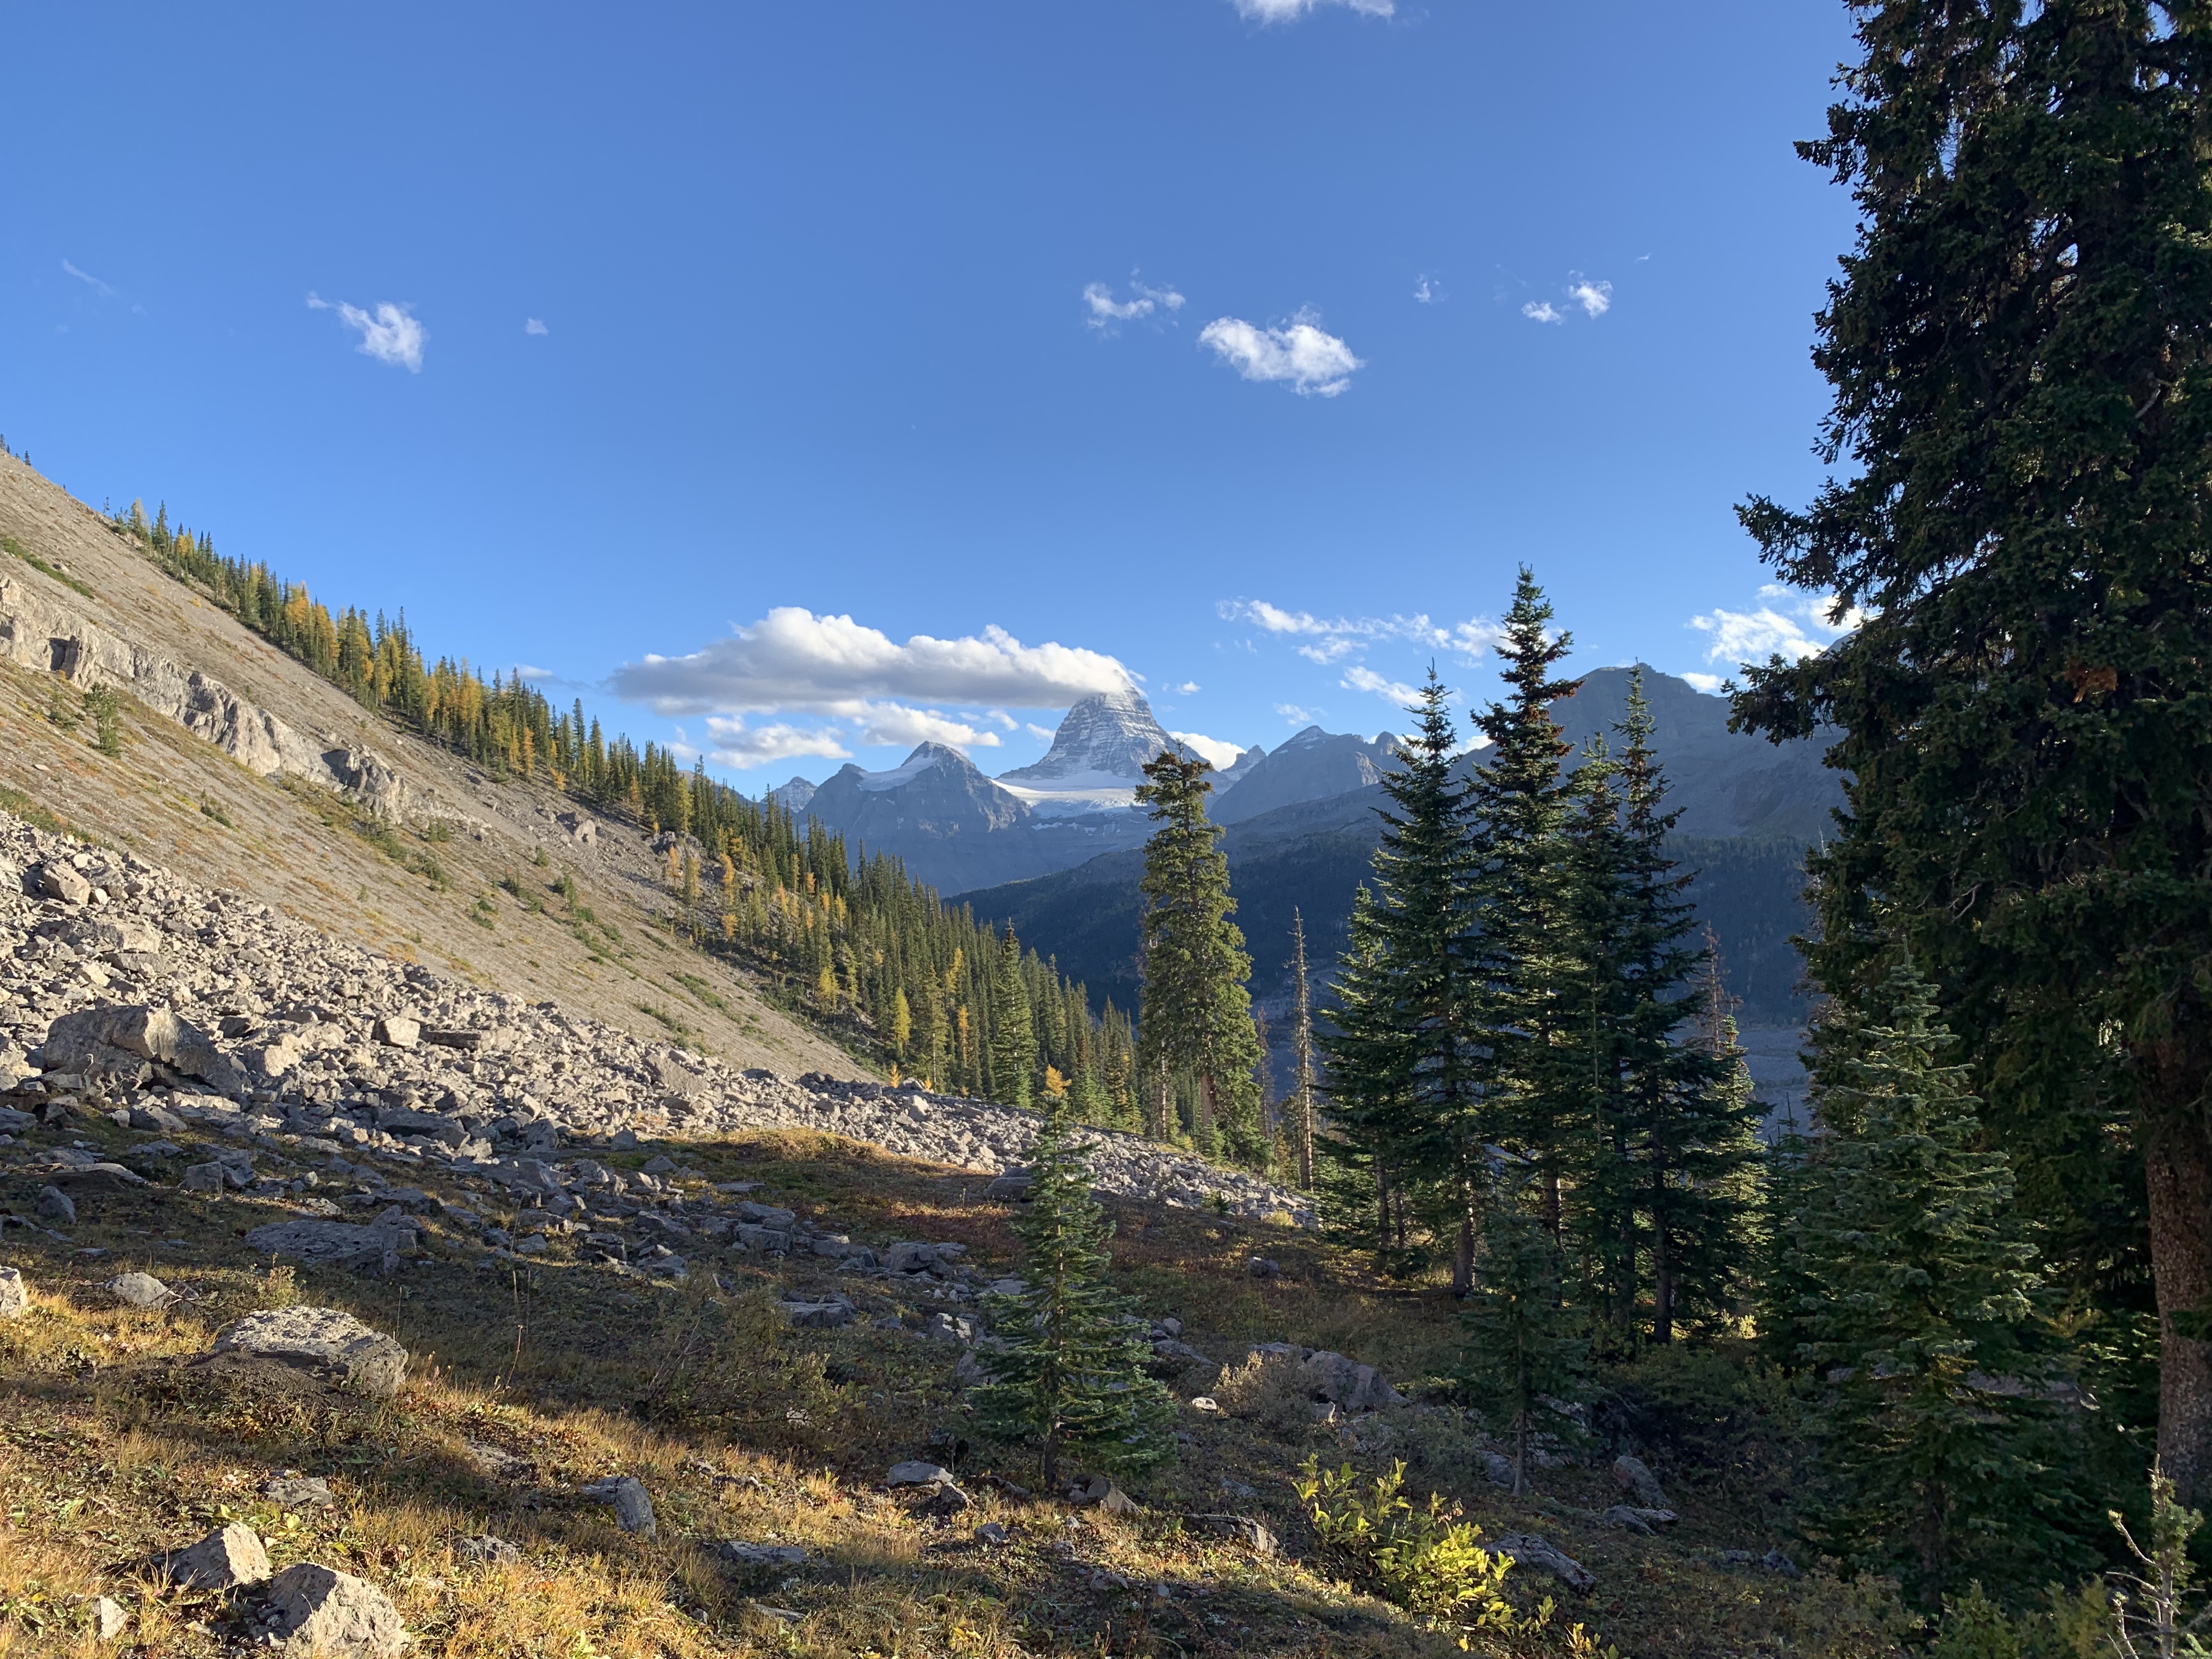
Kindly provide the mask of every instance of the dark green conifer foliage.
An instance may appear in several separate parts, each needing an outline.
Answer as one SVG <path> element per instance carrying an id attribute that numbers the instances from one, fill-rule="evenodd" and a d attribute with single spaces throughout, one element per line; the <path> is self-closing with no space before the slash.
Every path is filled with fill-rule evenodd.
<path id="1" fill-rule="evenodd" d="M 1980 1121 L 1966 1068 L 1943 1059 L 1953 1042 L 1923 981 L 1905 964 L 1868 996 L 1863 1019 L 1839 1025 L 1851 1048 L 1823 1056 L 1816 1108 L 1824 1134 L 1813 1154 L 1806 1212 L 1796 1231 L 1806 1358 L 1828 1387 L 1815 1421 L 1823 1471 L 1808 1530 L 1820 1545 L 1858 1567 L 1898 1574 L 1918 1604 L 1932 1609 L 1976 1577 L 2025 1590 L 2071 1561 L 2066 1478 L 2036 1457 L 2046 1368 L 2033 1341 L 2040 1283 L 2034 1251 L 2013 1212 L 2013 1175 L 2005 1153 L 1979 1149 Z"/>
<path id="2" fill-rule="evenodd" d="M 1617 775 L 1625 804 L 1614 880 L 1620 927 L 1606 953 L 1623 994 L 1615 1048 L 1637 1205 L 1652 1290 L 1650 1336 L 1658 1343 L 1670 1342 L 1682 1318 L 1713 1320 L 1728 1312 L 1747 1290 L 1748 1228 L 1756 1202 L 1757 1109 L 1708 945 L 1694 942 L 1695 915 L 1684 892 L 1692 877 L 1678 871 L 1664 846 L 1679 814 L 1666 810 L 1664 775 L 1650 744 L 1653 726 L 1639 671 L 1632 681 Z M 1706 997 L 1690 995 L 1693 981 L 1710 971 Z M 1683 1032 L 1702 1017 L 1705 1030 Z"/>
<path id="3" fill-rule="evenodd" d="M 1505 702 L 1491 703 L 1478 722 L 1490 743 L 1474 774 L 1467 807 L 1476 826 L 1467 904 L 1471 921 L 1467 942 L 1479 988 L 1473 1020 L 1488 1033 L 1487 1069 L 1494 1097 L 1485 1106 L 1485 1132 L 1529 1161 L 1538 1173 L 1543 1218 L 1556 1243 L 1564 1239 L 1563 1188 L 1585 1127 L 1571 1115 L 1571 1097 L 1544 1085 L 1567 1000 L 1560 983 L 1571 972 L 1562 927 L 1567 874 L 1558 855 L 1573 788 L 1561 770 L 1568 749 L 1551 714 L 1552 703 L 1577 691 L 1580 681 L 1553 678 L 1571 648 L 1571 636 L 1552 631 L 1553 609 L 1527 568 L 1522 567 L 1497 651 L 1508 690 Z"/>
<path id="4" fill-rule="evenodd" d="M 1389 801 L 1372 860 L 1373 881 L 1355 903 L 1329 1030 L 1322 1036 L 1340 1135 L 1357 1142 L 1356 1159 L 1373 1178 L 1379 1250 L 1390 1252 L 1407 1202 L 1455 1243 L 1455 1289 L 1462 1295 L 1468 1286 L 1484 1170 L 1481 1115 L 1486 1056 L 1471 1024 L 1480 1010 L 1466 945 L 1472 845 L 1465 785 L 1453 770 L 1459 739 L 1447 706 L 1448 692 L 1431 669 L 1412 713 L 1416 725 L 1382 782 Z"/>
<path id="5" fill-rule="evenodd" d="M 1514 1493 L 1524 1491 L 1529 1442 L 1539 1412 L 1547 1400 L 1573 1401 L 1582 1391 L 1588 1352 L 1582 1316 L 1562 1299 L 1562 1257 L 1541 1210 L 1543 1192 L 1524 1180 L 1515 1185 L 1500 1180 L 1484 1206 L 1477 1272 L 1462 1319 L 1467 1334 L 1466 1370 L 1470 1391 L 1481 1407 L 1511 1432 L 1514 1446 Z"/>
<path id="6" fill-rule="evenodd" d="M 988 1382 L 972 1395 L 980 1419 L 988 1432 L 1035 1446 L 1046 1491 L 1057 1491 L 1066 1454 L 1108 1472 L 1139 1471 L 1173 1455 L 1173 1400 L 1143 1368 L 1152 1357 L 1141 1325 L 1123 1322 L 1129 1306 L 1106 1281 L 1112 1224 L 1091 1194 L 1086 1146 L 1072 1115 L 1063 1108 L 1048 1115 L 1032 1159 L 1030 1196 L 1010 1224 L 1023 1249 L 1023 1291 L 986 1295 L 984 1309 L 1003 1347 L 977 1352 Z"/>
<path id="7" fill-rule="evenodd" d="M 991 1098 L 1001 1104 L 1026 1107 L 1030 1103 L 1038 1060 L 1032 1005 L 1022 974 L 1022 950 L 1011 923 L 994 955 L 993 981 L 994 1015 L 989 1040 Z"/>
<path id="8" fill-rule="evenodd" d="M 1822 447 L 1840 473 L 1802 513 L 1755 498 L 1741 516 L 1782 579 L 1832 602 L 1856 631 L 1820 654 L 1754 671 L 1739 714 L 1778 738 L 1840 728 L 1832 760 L 1850 780 L 1840 835 L 1815 861 L 1822 903 L 1814 976 L 1838 997 L 1881 975 L 1887 942 L 1868 920 L 1886 905 L 1966 1044 L 1997 1139 L 2017 1156 L 2025 1199 L 2074 1279 L 2123 1326 L 2148 1261 L 2160 1323 L 2159 1455 L 2185 1504 L 2212 1498 L 2212 1346 L 2189 1324 L 2212 1300 L 2212 563 L 2206 556 L 2212 475 L 2212 13 L 2179 0 L 1856 0 L 1859 49 L 1824 139 L 1800 149 L 1854 191 L 1862 228 L 1821 317 L 1814 361 L 1835 389 Z"/>
<path id="9" fill-rule="evenodd" d="M 1257 1072 L 1263 1056 L 1253 1020 L 1247 981 L 1252 967 L 1241 930 L 1229 919 L 1235 910 L 1218 828 L 1206 818 L 1209 763 L 1165 751 L 1143 768 L 1146 781 L 1135 793 L 1158 826 L 1148 840 L 1140 890 L 1146 905 L 1142 918 L 1143 997 L 1137 1026 L 1148 1073 L 1188 1071 L 1197 1082 L 1194 1135 L 1203 1151 L 1218 1144 L 1248 1163 L 1263 1158 L 1267 1148 L 1261 1127 Z"/>

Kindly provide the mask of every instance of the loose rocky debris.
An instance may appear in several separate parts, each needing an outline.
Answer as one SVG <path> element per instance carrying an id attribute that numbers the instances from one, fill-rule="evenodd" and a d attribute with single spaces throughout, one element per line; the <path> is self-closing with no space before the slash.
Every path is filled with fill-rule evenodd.
<path id="1" fill-rule="evenodd" d="M 664 1042 L 648 1042 L 547 1003 L 528 1004 L 330 939 L 256 901 L 197 887 L 130 854 L 89 848 L 0 813 L 0 1090 L 9 1109 L 42 1118 L 61 1103 L 106 1103 L 123 1125 L 174 1134 L 190 1127 L 330 1159 L 392 1157 L 486 1179 L 526 1200 L 618 1180 L 565 1149 L 621 1148 L 647 1136 L 681 1141 L 784 1125 L 825 1131 L 979 1174 L 979 1189 L 1012 1202 L 1024 1197 L 1040 1121 L 1030 1113 L 914 1088 L 744 1070 Z M 1091 1163 L 1102 1193 L 1253 1218 L 1316 1218 L 1307 1197 L 1124 1133 L 1095 1130 Z M 186 1184 L 203 1192 L 270 1190 L 247 1156 L 194 1165 Z M 788 1212 L 746 1224 L 745 1249 L 791 1249 Z M 143 1178 L 112 1166 L 51 1177 L 56 1185 Z M 620 1176 L 623 1194 L 654 1193 L 659 1176 Z"/>

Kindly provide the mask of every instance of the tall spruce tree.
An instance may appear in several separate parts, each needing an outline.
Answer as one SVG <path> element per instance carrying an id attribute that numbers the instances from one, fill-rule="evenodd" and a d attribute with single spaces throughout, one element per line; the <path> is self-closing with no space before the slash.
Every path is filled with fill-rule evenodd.
<path id="1" fill-rule="evenodd" d="M 1815 1105 L 1825 1135 L 1814 1152 L 1806 1211 L 1797 1230 L 1797 1276 L 1805 1291 L 1806 1356 L 1828 1385 L 1815 1425 L 1824 1456 L 1808 1530 L 1816 1541 L 1856 1566 L 1898 1572 L 1919 1605 L 1933 1609 L 1973 1578 L 2027 1588 L 2070 1560 L 2065 1480 L 2034 1455 L 2045 1368 L 2029 1340 L 2041 1278 L 2013 1208 L 2013 1173 L 2003 1152 L 1979 1150 L 1980 1121 L 1965 1066 L 1944 1062 L 1953 1042 L 1920 975 L 1904 964 L 1865 997 L 1864 1018 L 1832 1028 L 1850 1035 L 1850 1051 L 1823 1055 Z"/>
<path id="2" fill-rule="evenodd" d="M 1128 1304 L 1106 1281 L 1112 1224 L 1091 1194 L 1086 1145 L 1071 1114 L 1063 1106 L 1048 1114 L 1035 1148 L 1028 1198 L 1010 1224 L 1023 1249 L 1021 1291 L 987 1293 L 982 1305 L 1001 1346 L 977 1350 L 988 1382 L 973 1393 L 974 1405 L 987 1431 L 1035 1447 L 1046 1490 L 1057 1490 L 1063 1455 L 1076 1454 L 1105 1471 L 1142 1470 L 1172 1457 L 1174 1401 L 1143 1368 L 1152 1357 L 1141 1322 L 1127 1320 Z"/>
<path id="3" fill-rule="evenodd" d="M 1032 1006 L 1022 969 L 1022 951 L 1011 922 L 994 955 L 991 986 L 991 1024 L 988 1048 L 990 1097 L 1000 1103 L 1026 1108 L 1031 1102 L 1037 1065 L 1037 1050 Z"/>
<path id="4" fill-rule="evenodd" d="M 1838 997 L 1882 974 L 1886 942 L 1869 915 L 1887 904 L 1966 1043 L 1996 1137 L 2018 1157 L 2025 1195 L 2076 1283 L 2123 1308 L 2148 1266 L 2160 1324 L 2158 1455 L 2185 1504 L 2212 1499 L 2212 1343 L 2199 1320 L 2212 1298 L 2212 568 L 2206 529 L 2212 501 L 2212 14 L 2179 0 L 1853 0 L 1860 50 L 1823 139 L 1799 149 L 1854 191 L 1862 228 L 1820 320 L 1814 361 L 1835 389 L 1821 448 L 1847 467 L 1802 513 L 1754 498 L 1741 511 L 1767 562 L 1854 630 L 1820 654 L 1753 671 L 1739 717 L 1780 738 L 1840 729 L 1829 758 L 1849 780 L 1840 833 L 1815 860 L 1821 907 L 1814 977 Z"/>
<path id="5" fill-rule="evenodd" d="M 1582 1127 L 1571 1118 L 1568 1097 L 1549 1086 L 1550 1055 L 1570 1000 L 1562 992 L 1565 872 L 1557 855 L 1572 790 L 1561 769 L 1568 748 L 1551 713 L 1554 702 L 1576 693 L 1580 681 L 1554 677 L 1571 648 L 1570 635 L 1552 630 L 1553 608 L 1524 565 L 1497 650 L 1508 696 L 1490 704 L 1478 722 L 1491 745 L 1474 772 L 1466 808 L 1474 822 L 1472 866 L 1462 902 L 1460 942 L 1470 967 L 1471 1025 L 1485 1033 L 1486 1110 L 1473 1139 L 1495 1135 L 1537 1170 L 1543 1218 L 1556 1243 L 1564 1239 L 1564 1187 Z"/>
<path id="6" fill-rule="evenodd" d="M 1479 1006 L 1467 947 L 1468 890 L 1474 862 L 1466 786 L 1454 770 L 1458 739 L 1443 687 L 1432 669 L 1410 712 L 1416 724 L 1382 781 L 1387 797 L 1370 885 L 1352 914 L 1350 948 L 1338 978 L 1331 1029 L 1320 1041 L 1328 1060 L 1331 1098 L 1341 1104 L 1341 1133 L 1358 1139 L 1375 1180 L 1383 1250 L 1392 1249 L 1392 1188 L 1427 1212 L 1426 1219 L 1454 1243 L 1454 1290 L 1463 1296 L 1470 1286 L 1485 1166 L 1483 1120 L 1486 1057 L 1473 1024 Z"/>
<path id="7" fill-rule="evenodd" d="M 1718 968 L 1694 937 L 1698 923 L 1686 890 L 1692 876 L 1680 870 L 1664 847 L 1680 813 L 1667 810 L 1665 776 L 1651 744 L 1654 726 L 1639 668 L 1632 677 L 1618 764 L 1624 807 L 1618 878 L 1621 926 L 1616 962 L 1627 991 L 1619 1044 L 1624 1106 L 1652 1285 L 1651 1339 L 1669 1342 L 1682 1316 L 1722 1316 L 1745 1289 L 1747 1230 L 1756 1205 L 1757 1112 L 1730 1018 L 1690 994 L 1695 979 Z M 1693 1028 L 1702 1017 L 1714 1022 L 1703 1034 Z"/>
<path id="8" fill-rule="evenodd" d="M 1218 828 L 1206 817 L 1209 763 L 1165 751 L 1143 767 L 1146 781 L 1135 793 L 1158 826 L 1147 841 L 1140 890 L 1146 904 L 1141 921 L 1143 989 L 1138 1029 L 1149 1075 L 1162 1084 L 1176 1071 L 1187 1071 L 1196 1079 L 1196 1139 L 1210 1153 L 1219 1140 L 1232 1155 L 1249 1162 L 1264 1157 L 1257 1071 L 1263 1057 L 1253 1018 L 1247 982 L 1251 965 L 1242 932 L 1229 919 L 1235 910 Z"/>

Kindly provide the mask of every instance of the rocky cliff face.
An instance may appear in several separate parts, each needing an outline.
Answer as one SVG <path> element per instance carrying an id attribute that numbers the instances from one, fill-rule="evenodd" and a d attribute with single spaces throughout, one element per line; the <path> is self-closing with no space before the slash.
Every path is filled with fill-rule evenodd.
<path id="1" fill-rule="evenodd" d="M 149 709 L 209 742 L 259 777 L 289 776 L 346 795 L 382 817 L 405 817 L 411 792 L 386 758 L 331 733 L 302 732 L 272 712 L 240 698 L 219 679 L 123 638 L 31 589 L 26 582 L 0 574 L 0 661 L 59 676 L 82 692 L 102 688 L 125 693 Z"/>
<path id="2" fill-rule="evenodd" d="M 849 848 L 892 853 L 903 860 L 915 877 L 949 892 L 963 886 L 1026 878 L 1057 866 L 1031 834 L 1033 815 L 1025 802 L 995 784 L 956 749 L 933 743 L 920 745 L 896 769 L 874 773 L 849 763 L 822 785 L 807 804 L 807 815 L 846 836 Z"/>

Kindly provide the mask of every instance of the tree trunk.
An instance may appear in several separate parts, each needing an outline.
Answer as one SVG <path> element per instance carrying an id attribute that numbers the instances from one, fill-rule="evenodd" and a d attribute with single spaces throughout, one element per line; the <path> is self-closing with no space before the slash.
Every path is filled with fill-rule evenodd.
<path id="1" fill-rule="evenodd" d="M 1653 1229 L 1652 1254 L 1655 1293 L 1655 1308 L 1653 1339 L 1656 1345 L 1671 1343 L 1674 1283 L 1672 1263 L 1668 1254 L 1667 1232 L 1662 1220 L 1657 1220 Z"/>
<path id="2" fill-rule="evenodd" d="M 1452 1290 L 1455 1298 L 1463 1300 L 1472 1292 L 1475 1236 L 1474 1216 L 1471 1205 L 1462 1207 L 1454 1260 Z"/>
<path id="3" fill-rule="evenodd" d="M 1378 1270 L 1381 1257 L 1388 1253 L 1390 1243 L 1390 1192 L 1387 1168 L 1379 1155 L 1375 1164 L 1376 1201 Z"/>
<path id="4" fill-rule="evenodd" d="M 1214 1079 L 1209 1071 L 1200 1073 L 1197 1122 L 1194 1126 L 1194 1139 L 1200 1151 L 1210 1153 L 1213 1150 L 1212 1132 L 1216 1119 L 1216 1101 Z"/>
<path id="5" fill-rule="evenodd" d="M 2183 1334 L 2175 1328 L 2178 1316 L 2212 1315 L 2212 1135 L 2202 1103 L 2193 1101 L 2187 1106 L 2162 1114 L 2150 1127 L 2144 1150 L 2152 1261 L 2160 1333 L 2160 1401 L 2156 1449 L 2163 1472 L 2174 1481 L 2179 1502 L 2198 1508 L 2212 1500 L 2212 1341 Z"/>

